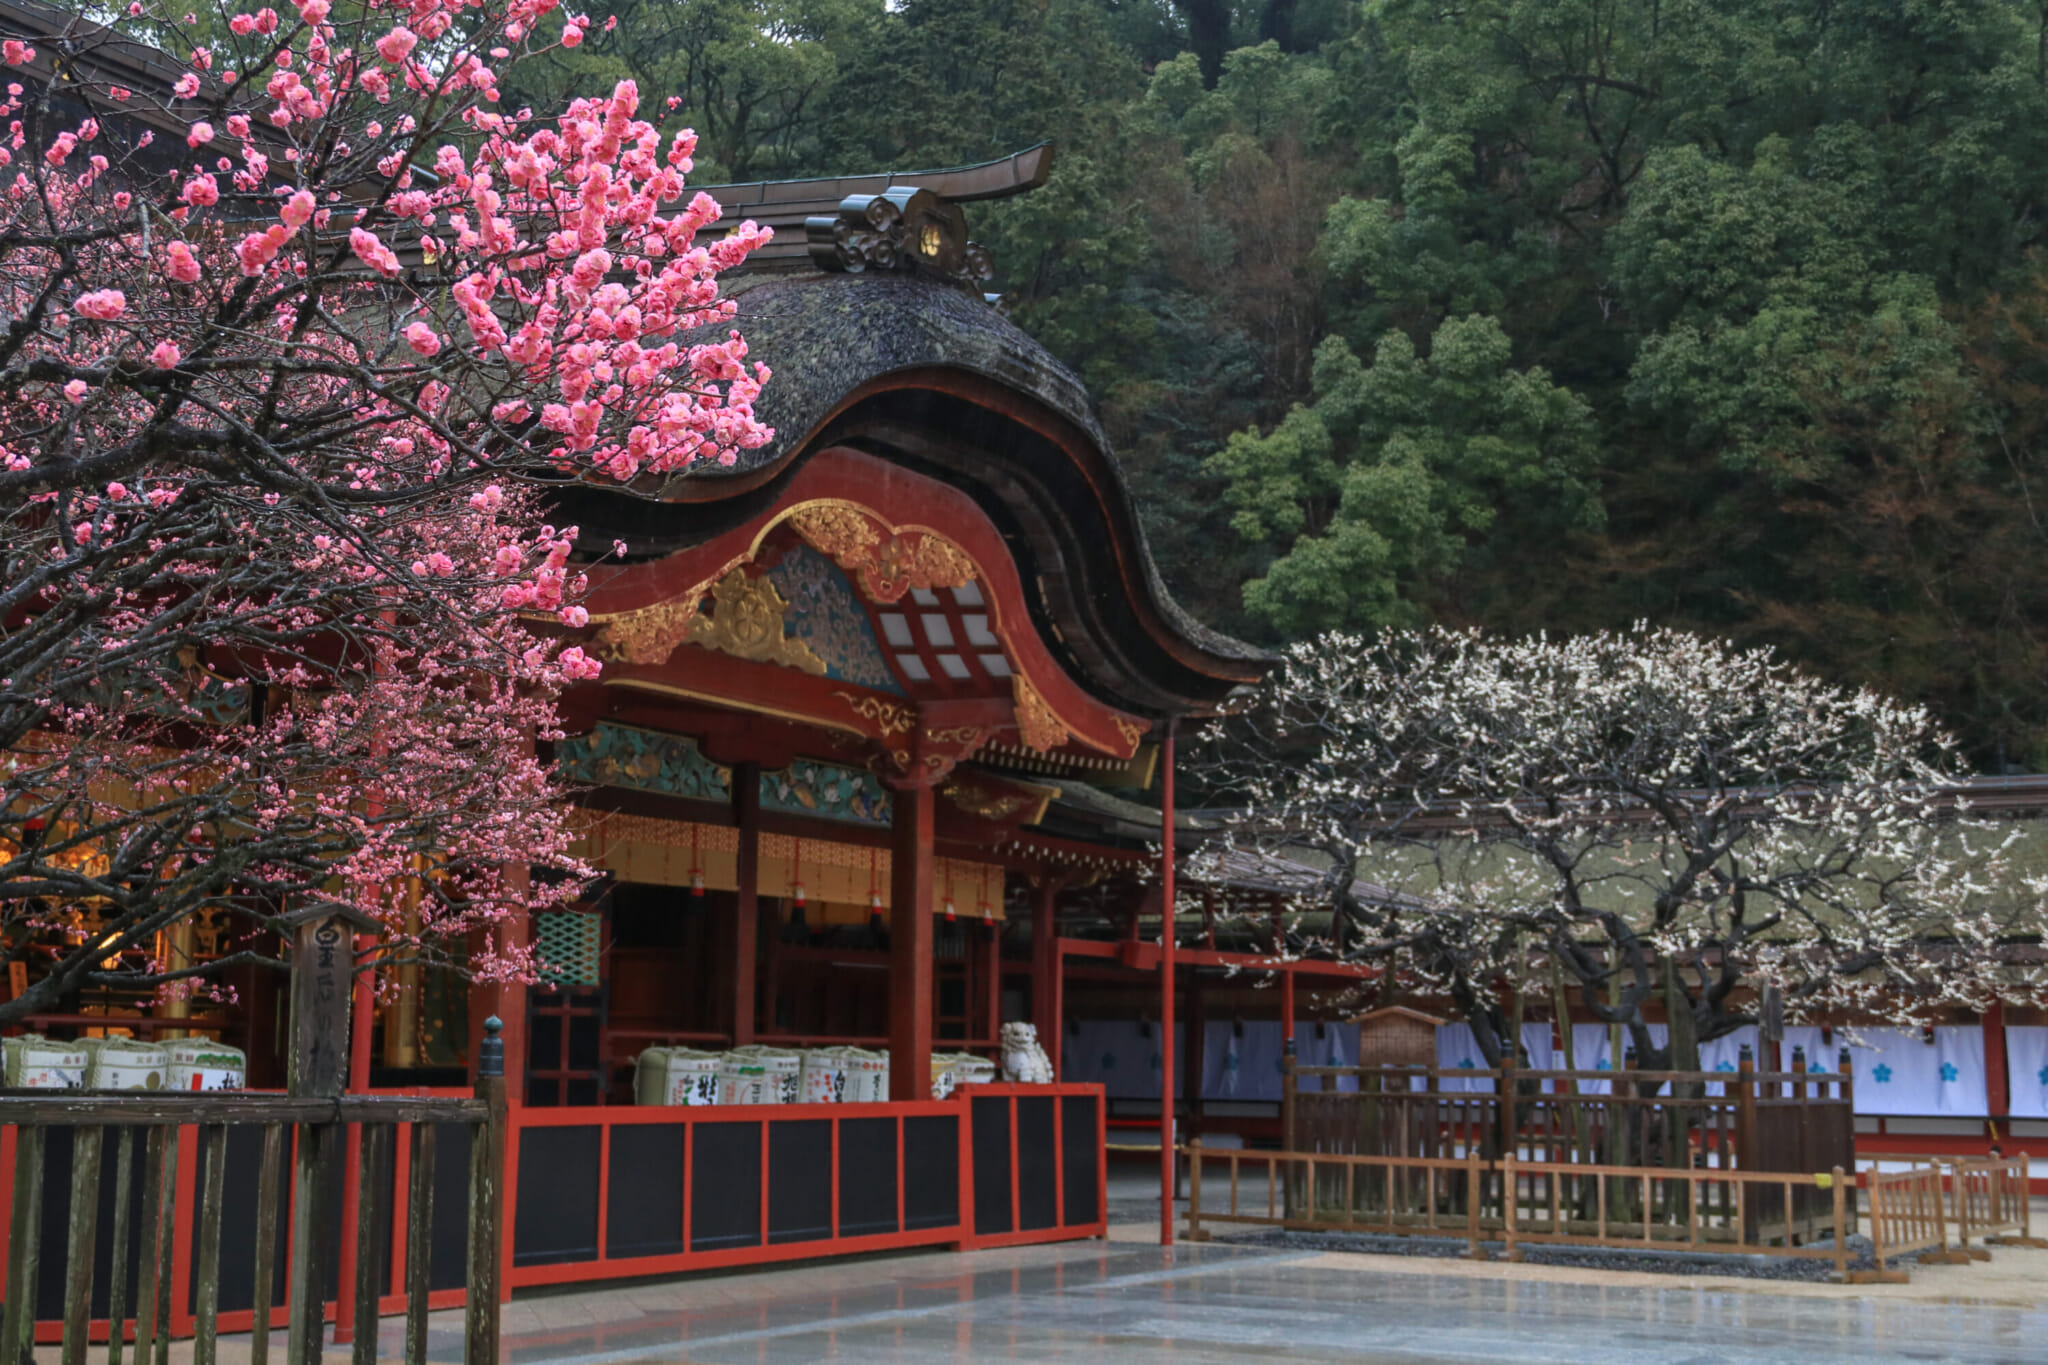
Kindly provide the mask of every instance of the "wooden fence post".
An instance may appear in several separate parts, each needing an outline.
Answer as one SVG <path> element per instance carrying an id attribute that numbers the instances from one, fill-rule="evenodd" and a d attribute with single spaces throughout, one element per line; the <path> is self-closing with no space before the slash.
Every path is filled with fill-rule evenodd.
<path id="1" fill-rule="evenodd" d="M 1283 1088 L 1281 1107 L 1282 1149 L 1290 1153 L 1298 1150 L 1297 1067 L 1294 1041 L 1290 1036 L 1283 1043 L 1283 1055 L 1281 1061 Z M 1287 1177 L 1283 1188 L 1283 1215 L 1290 1219 L 1295 1216 L 1296 1198 L 1293 1162 L 1286 1164 Z"/>
<path id="2" fill-rule="evenodd" d="M 488 1118 L 472 1126 L 469 1204 L 470 1225 L 465 1320 L 465 1365 L 499 1365 L 501 1209 L 507 1104 L 502 1023 L 495 1015 L 485 1021 L 485 1036 L 479 1048 L 475 1095 L 488 1105 Z"/>
<path id="3" fill-rule="evenodd" d="M 1845 1218 L 1845 1188 L 1846 1180 L 1843 1168 L 1838 1165 L 1832 1170 L 1833 1238 L 1835 1254 L 1836 1283 L 1848 1283 L 1848 1236 Z"/>
<path id="4" fill-rule="evenodd" d="M 1510 1263 L 1519 1263 L 1522 1258 L 1517 1239 L 1517 1216 L 1518 1194 L 1515 1151 L 1512 1146 L 1502 1153 L 1501 1166 L 1503 1178 L 1504 1243 L 1506 1258 Z"/>
<path id="5" fill-rule="evenodd" d="M 1466 1187 L 1468 1260 L 1490 1260 L 1490 1254 L 1481 1246 L 1480 1236 L 1483 1170 L 1479 1144 L 1468 1134 L 1466 1146 Z"/>
<path id="6" fill-rule="evenodd" d="M 1738 1104 L 1735 1161 L 1736 1169 L 1750 1169 L 1757 1156 L 1755 1146 L 1756 1098 L 1755 1062 L 1750 1046 L 1744 1043 L 1741 1048 L 1738 1070 L 1737 1093 Z"/>
<path id="7" fill-rule="evenodd" d="M 1192 1242 L 1208 1240 L 1207 1234 L 1200 1229 L 1203 1156 L 1200 1134 L 1192 1134 L 1187 1142 L 1188 1182 L 1187 1239 Z"/>

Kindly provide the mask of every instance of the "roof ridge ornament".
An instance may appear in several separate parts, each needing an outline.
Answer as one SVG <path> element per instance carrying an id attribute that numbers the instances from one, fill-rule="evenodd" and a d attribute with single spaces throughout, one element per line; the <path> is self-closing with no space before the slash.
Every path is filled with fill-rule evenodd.
<path id="1" fill-rule="evenodd" d="M 992 256 L 983 246 L 968 240 L 964 212 L 955 204 L 924 188 L 901 186 L 870 194 L 852 194 L 843 199 L 836 214 L 809 216 L 805 221 L 810 256 L 819 267 L 837 273 L 923 273 L 978 294 L 993 274 Z"/>

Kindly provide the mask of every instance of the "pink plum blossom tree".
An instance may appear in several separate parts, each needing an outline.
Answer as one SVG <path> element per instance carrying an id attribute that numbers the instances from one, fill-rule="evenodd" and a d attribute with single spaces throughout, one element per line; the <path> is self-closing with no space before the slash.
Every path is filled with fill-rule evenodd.
<path id="1" fill-rule="evenodd" d="M 556 735 L 555 697 L 600 666 L 563 637 L 586 622 L 573 529 L 546 524 L 548 480 L 632 481 L 726 460 L 771 438 L 751 408 L 767 369 L 751 364 L 717 280 L 767 237 L 750 222 L 714 237 L 716 202 L 685 190 L 695 138 L 645 119 L 631 83 L 547 117 L 498 107 L 501 74 L 534 52 L 579 41 L 587 21 L 543 0 L 354 0 L 192 13 L 141 0 L 99 22 L 51 11 L 46 27 L 0 40 L 0 585 L 0 953 L 31 966 L 29 989 L 0 1005 L 0 1022 L 54 1009 L 83 986 L 215 991 L 226 968 L 274 960 L 278 917 L 316 897 L 350 904 L 382 922 L 381 956 L 456 961 L 486 979 L 529 974 L 531 955 L 498 929 L 519 912 L 569 896 L 581 874 L 559 788 L 535 748 Z M 220 937 L 203 963 L 172 950 L 195 918 Z"/>

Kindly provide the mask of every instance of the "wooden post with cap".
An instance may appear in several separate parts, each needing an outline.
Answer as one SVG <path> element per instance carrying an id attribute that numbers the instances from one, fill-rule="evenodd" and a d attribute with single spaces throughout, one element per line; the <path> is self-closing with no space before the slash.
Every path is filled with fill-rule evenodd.
<path id="1" fill-rule="evenodd" d="M 487 1117 L 472 1125 L 469 1203 L 470 1229 L 467 1261 L 465 1317 L 465 1365 L 497 1365 L 499 1354 L 502 1192 L 507 1104 L 502 1020 L 493 1015 L 484 1022 L 485 1035 L 479 1047 L 475 1096 L 487 1104 Z"/>
<path id="2" fill-rule="evenodd" d="M 290 932 L 290 1025 L 287 1089 L 293 1097 L 339 1099 L 345 1088 L 349 1067 L 350 1018 L 355 969 L 355 933 L 374 934 L 381 926 L 364 912 L 340 902 L 316 902 L 282 917 L 282 927 Z M 330 1169 L 339 1155 L 346 1126 L 335 1121 L 299 1125 L 290 1218 L 292 1254 L 287 1294 L 288 1314 L 287 1359 L 290 1365 L 319 1365 L 324 1346 L 324 1290 L 333 1214 L 327 1195 Z"/>

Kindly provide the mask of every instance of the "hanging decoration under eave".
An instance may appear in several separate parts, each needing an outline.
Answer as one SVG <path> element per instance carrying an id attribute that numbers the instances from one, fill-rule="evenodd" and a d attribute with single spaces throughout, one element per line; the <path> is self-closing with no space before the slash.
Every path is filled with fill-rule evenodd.
<path id="1" fill-rule="evenodd" d="M 719 891 L 738 890 L 739 832 L 735 827 L 582 809 L 575 816 L 579 835 L 571 850 L 625 882 Z M 859 923 L 890 908 L 892 856 L 888 850 L 818 839 L 761 833 L 756 891 L 763 896 L 793 897 L 800 882 L 807 902 L 822 908 L 810 917 L 815 924 Z M 991 920 L 1004 920 L 1005 869 L 996 863 L 938 857 L 934 861 L 932 914 L 942 914 L 951 889 L 964 883 L 979 888 Z"/>

